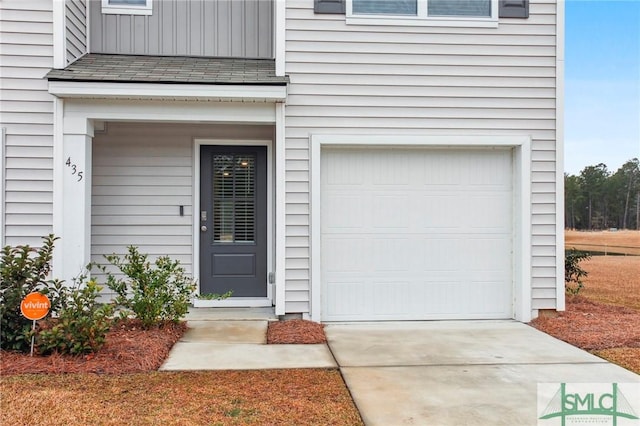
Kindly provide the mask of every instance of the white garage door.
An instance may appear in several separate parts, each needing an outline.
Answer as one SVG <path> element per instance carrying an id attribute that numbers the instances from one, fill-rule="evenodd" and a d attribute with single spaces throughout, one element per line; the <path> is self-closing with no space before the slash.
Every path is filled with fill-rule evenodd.
<path id="1" fill-rule="evenodd" d="M 511 149 L 380 149 L 323 149 L 321 164 L 321 210 L 322 320 L 329 321 L 452 319 L 486 319 L 513 318 L 512 288 L 513 169 Z"/>

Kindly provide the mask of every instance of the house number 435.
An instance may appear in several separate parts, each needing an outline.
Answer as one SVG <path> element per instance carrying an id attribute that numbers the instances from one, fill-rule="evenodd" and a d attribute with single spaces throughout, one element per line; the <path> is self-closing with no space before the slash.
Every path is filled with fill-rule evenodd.
<path id="1" fill-rule="evenodd" d="M 77 176 L 77 181 L 80 182 L 83 178 L 83 171 L 79 170 L 78 171 L 77 165 L 72 162 L 71 157 L 68 157 L 67 161 L 66 159 L 65 165 L 71 169 L 71 174 Z"/>

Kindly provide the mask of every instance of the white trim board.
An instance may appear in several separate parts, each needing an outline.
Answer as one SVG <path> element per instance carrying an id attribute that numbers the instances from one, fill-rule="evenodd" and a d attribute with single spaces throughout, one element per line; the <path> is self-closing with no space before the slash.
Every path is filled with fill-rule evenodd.
<path id="1" fill-rule="evenodd" d="M 391 144 L 389 135 L 310 135 L 311 213 L 311 318 L 315 321 L 322 321 L 321 306 L 321 222 L 320 218 L 321 182 L 320 176 L 322 147 L 370 146 L 399 148 L 403 147 L 446 148 L 487 147 L 513 147 L 515 151 L 514 160 L 514 252 L 520 254 L 514 257 L 514 290 L 514 318 L 519 321 L 526 322 L 530 321 L 532 316 L 531 303 L 531 169 L 531 137 L 527 135 L 517 136 L 484 136 L 418 135 L 394 136 Z"/>
<path id="2" fill-rule="evenodd" d="M 285 76 L 286 58 L 286 7 L 285 0 L 276 0 L 274 7 L 274 39 L 273 48 L 275 60 L 275 72 L 276 76 Z"/>
<path id="3" fill-rule="evenodd" d="M 198 293 L 200 289 L 199 283 L 200 273 L 200 223 L 199 219 L 200 205 L 200 147 L 210 145 L 233 146 L 267 146 L 267 274 L 266 281 L 268 306 L 272 305 L 273 297 L 272 285 L 268 281 L 268 274 L 275 271 L 274 258 L 274 183 L 273 140 L 244 140 L 210 139 L 194 138 L 192 195 L 193 199 L 193 238 L 192 249 L 193 276 L 198 282 Z M 241 306 L 264 306 L 264 299 L 236 298 L 232 297 L 212 304 L 200 299 L 198 303 L 202 306 L 236 307 Z M 261 305 L 242 305 L 243 301 L 254 303 L 256 299 L 260 301 Z"/>
<path id="4" fill-rule="evenodd" d="M 555 202 L 556 208 L 556 310 L 561 311 L 565 310 L 564 256 L 564 151 L 564 89 L 565 85 L 564 81 L 565 65 L 564 50 L 565 36 L 565 2 L 560 0 L 556 6 L 556 43 L 557 47 L 556 52 L 556 140 L 555 152 L 556 156 L 556 198 Z"/>
<path id="5" fill-rule="evenodd" d="M 97 97 L 107 99 L 165 99 L 170 98 L 175 99 L 226 100 L 259 100 L 269 102 L 282 101 L 286 100 L 287 90 L 286 85 L 228 85 L 152 83 L 114 83 L 96 82 L 62 81 L 50 80 L 48 87 L 49 93 L 55 96 L 65 98 L 86 98 Z"/>
<path id="6" fill-rule="evenodd" d="M 204 102 L 175 100 L 171 101 L 149 100 L 121 100 L 77 99 L 69 98 L 64 101 L 64 122 L 65 132 L 75 125 L 84 126 L 83 120 L 114 121 L 178 122 L 225 123 L 239 123 L 273 124 L 276 118 L 275 109 L 275 103 L 241 102 Z"/>
<path id="7" fill-rule="evenodd" d="M 284 315 L 286 312 L 285 304 L 286 290 L 286 281 L 285 277 L 286 265 L 286 189 L 285 185 L 286 179 L 286 175 L 285 164 L 286 160 L 285 131 L 285 103 L 276 104 L 275 135 L 275 177 L 276 181 L 275 194 L 275 251 L 276 255 L 275 260 L 275 315 Z"/>
<path id="8" fill-rule="evenodd" d="M 53 68 L 62 69 L 67 65 L 66 54 L 66 6 L 65 1 L 58 0 L 53 2 L 52 6 L 53 46 Z"/>
<path id="9" fill-rule="evenodd" d="M 5 247 L 5 218 L 6 210 L 5 206 L 6 176 L 6 162 L 5 158 L 6 148 L 6 128 L 1 126 L 0 131 L 0 247 Z"/>

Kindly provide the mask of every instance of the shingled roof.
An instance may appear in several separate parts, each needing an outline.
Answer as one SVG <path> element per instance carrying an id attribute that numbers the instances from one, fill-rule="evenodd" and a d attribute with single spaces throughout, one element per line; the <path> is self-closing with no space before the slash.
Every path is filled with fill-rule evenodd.
<path id="1" fill-rule="evenodd" d="M 149 83 L 209 84 L 228 85 L 286 85 L 289 78 L 275 75 L 275 61 L 271 59 L 194 57 L 176 56 L 151 56 L 129 55 L 99 54 L 92 53 L 84 56 L 63 69 L 53 69 L 45 77 L 52 81 L 114 82 Z"/>

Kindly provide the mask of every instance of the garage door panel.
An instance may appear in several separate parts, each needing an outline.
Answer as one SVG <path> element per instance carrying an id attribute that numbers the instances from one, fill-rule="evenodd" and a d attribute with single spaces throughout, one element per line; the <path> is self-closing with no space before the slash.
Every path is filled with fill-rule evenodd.
<path id="1" fill-rule="evenodd" d="M 364 213 L 363 208 L 365 204 L 363 195 L 357 193 L 338 194 L 327 197 L 323 204 L 323 208 L 329 209 L 332 213 L 328 218 L 325 224 L 326 228 L 326 232 L 331 232 L 340 233 L 349 231 L 349 229 L 358 229 L 363 227 L 363 223 L 362 218 Z"/>
<path id="2" fill-rule="evenodd" d="M 473 212 L 473 216 L 468 218 L 467 222 L 473 230 L 488 232 L 493 231 L 499 233 L 510 233 L 512 226 L 511 222 L 507 220 L 501 215 L 497 215 L 495 211 L 510 212 L 512 208 L 512 201 L 510 193 L 501 193 L 499 194 L 478 194 L 468 197 L 466 211 Z"/>
<path id="3" fill-rule="evenodd" d="M 474 186 L 495 186 L 510 187 L 512 178 L 512 159 L 510 151 L 506 150 L 500 150 L 496 151 L 475 151 L 469 159 L 469 169 L 467 170 L 469 178 L 469 183 Z"/>
<path id="4" fill-rule="evenodd" d="M 355 318 L 361 318 L 369 314 L 367 307 L 373 301 L 367 296 L 367 287 L 364 281 L 350 280 L 339 280 L 335 281 L 329 278 L 326 284 L 327 295 L 328 295 L 326 314 L 327 316 L 336 320 L 345 320 Z"/>
<path id="5" fill-rule="evenodd" d="M 409 186 L 413 180 L 410 172 L 412 169 L 410 166 L 410 158 L 405 152 L 388 152 L 386 156 L 376 155 L 375 151 L 367 154 L 373 165 L 372 172 L 372 178 L 370 182 L 372 186 L 380 186 L 384 187 L 395 186 Z M 394 164 L 394 167 L 389 167 L 390 163 Z"/>
<path id="6" fill-rule="evenodd" d="M 340 187 L 351 186 L 361 186 L 370 180 L 369 174 L 365 167 L 362 155 L 356 152 L 350 151 L 344 151 L 342 152 L 329 152 L 325 154 L 325 164 L 327 168 L 326 173 L 322 173 L 326 179 L 325 183 L 329 188 L 332 184 Z"/>
<path id="7" fill-rule="evenodd" d="M 467 209 L 467 202 L 463 197 L 445 194 L 437 194 L 435 195 L 429 194 L 422 197 L 422 208 L 420 209 L 422 226 L 425 231 L 437 230 L 444 233 L 447 230 L 454 230 L 461 227 L 464 223 L 462 219 Z"/>
<path id="8" fill-rule="evenodd" d="M 401 194 L 395 195 L 372 195 L 372 203 L 373 208 L 367 214 L 369 220 L 364 221 L 373 228 L 384 232 L 389 229 L 396 229 L 400 231 L 408 232 L 410 227 L 410 213 L 412 210 L 412 205 L 410 196 Z"/>
<path id="9" fill-rule="evenodd" d="M 357 255 L 371 259 L 373 268 L 371 272 L 385 272 L 392 271 L 402 273 L 410 269 L 411 249 L 411 245 L 408 239 L 388 238 L 373 238 L 370 240 L 371 244 L 363 253 Z"/>
<path id="10" fill-rule="evenodd" d="M 393 280 L 377 280 L 372 283 L 371 291 L 374 296 L 374 300 L 372 308 L 372 313 L 379 315 L 384 315 L 403 316 L 407 314 L 406 308 L 411 302 L 412 286 L 410 282 Z"/>
<path id="11" fill-rule="evenodd" d="M 453 312 L 457 312 L 460 308 L 458 299 L 455 295 L 459 293 L 462 283 L 456 281 L 436 280 L 431 280 L 422 282 L 422 292 L 418 293 L 422 296 L 420 299 L 425 315 L 429 315 L 439 319 L 451 314 Z M 420 307 L 415 307 L 419 309 Z"/>
<path id="12" fill-rule="evenodd" d="M 469 270 L 474 273 L 485 271 L 489 272 L 493 271 L 503 277 L 505 272 L 510 274 L 511 257 L 507 255 L 510 251 L 511 247 L 510 240 L 506 235 L 505 238 L 477 238 L 466 240 L 460 253 L 465 253 L 465 257 L 461 259 Z M 504 255 L 495 255 L 499 253 Z"/>
<path id="13" fill-rule="evenodd" d="M 353 272 L 360 274 L 362 270 L 366 268 L 365 256 L 357 254 L 363 253 L 367 250 L 368 242 L 363 238 L 323 238 L 322 259 L 323 263 L 326 267 L 325 272 L 340 272 L 344 273 Z"/>
<path id="14" fill-rule="evenodd" d="M 421 156 L 423 162 L 424 178 L 422 184 L 435 190 L 436 189 L 447 190 L 447 188 L 458 186 L 464 183 L 464 172 L 468 165 L 466 159 L 466 154 L 461 152 L 451 152 L 433 151 L 427 156 Z"/>
<path id="15" fill-rule="evenodd" d="M 321 165 L 321 218 L 322 318 L 326 321 L 512 318 L 512 313 L 512 171 L 510 150 L 482 150 L 376 149 L 323 150 Z M 340 167 L 351 167 L 348 173 Z"/>
<path id="16" fill-rule="evenodd" d="M 461 257 L 467 243 L 463 238 L 435 238 L 425 236 L 421 241 L 422 243 L 424 256 L 423 257 L 422 272 L 451 271 L 455 271 L 460 270 L 461 264 Z"/>

